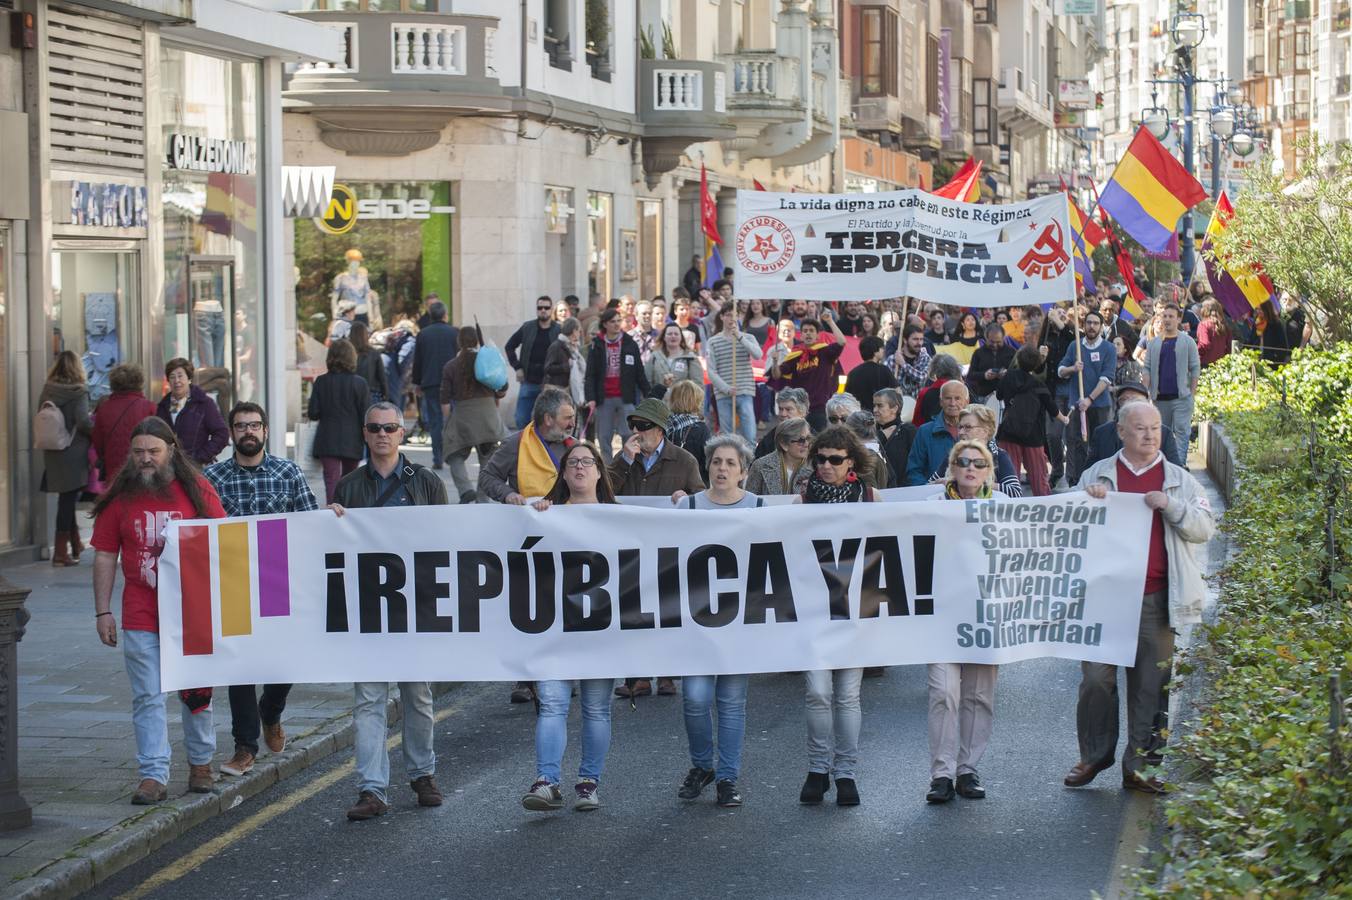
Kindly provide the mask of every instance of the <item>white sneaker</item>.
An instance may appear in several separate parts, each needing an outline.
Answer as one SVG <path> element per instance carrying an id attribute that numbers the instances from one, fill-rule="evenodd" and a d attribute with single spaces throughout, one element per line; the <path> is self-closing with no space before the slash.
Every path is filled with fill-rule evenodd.
<path id="1" fill-rule="evenodd" d="M 561 809 L 563 805 L 563 797 L 558 786 L 542 779 L 536 781 L 522 798 L 522 804 L 525 809 L 533 811 L 551 811 Z"/>
<path id="2" fill-rule="evenodd" d="M 588 811 L 598 809 L 601 805 L 597 788 L 597 782 L 590 779 L 582 779 L 575 787 L 576 797 L 573 808 L 577 811 Z"/>

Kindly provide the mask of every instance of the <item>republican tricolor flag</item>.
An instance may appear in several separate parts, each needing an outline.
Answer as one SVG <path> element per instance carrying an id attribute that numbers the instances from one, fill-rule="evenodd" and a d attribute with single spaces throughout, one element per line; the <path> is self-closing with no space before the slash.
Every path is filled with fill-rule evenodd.
<path id="1" fill-rule="evenodd" d="M 1093 246 L 1103 239 L 1103 233 L 1094 222 L 1085 215 L 1071 196 L 1067 193 L 1069 208 L 1069 219 L 1072 235 L 1073 260 L 1077 284 L 1083 287 L 1086 292 L 1092 293 L 1097 290 L 1092 274 L 1091 254 Z M 1099 241 L 1091 240 L 1090 227 Z"/>
<path id="2" fill-rule="evenodd" d="M 949 182 L 931 191 L 932 194 L 949 199 L 970 203 L 977 202 L 980 196 L 980 177 L 982 162 L 970 157 L 968 159 Z"/>
<path id="3" fill-rule="evenodd" d="M 722 278 L 724 265 L 719 248 L 722 242 L 717 223 L 717 206 L 708 191 L 706 167 L 701 162 L 700 183 L 700 217 L 705 246 L 703 287 L 712 288 L 714 281 Z"/>
<path id="4" fill-rule="evenodd" d="M 1269 300 L 1276 301 L 1276 292 L 1273 283 L 1260 266 L 1255 265 L 1251 270 L 1235 270 L 1225 267 L 1208 252 L 1229 226 L 1229 222 L 1234 216 L 1234 209 L 1224 191 L 1218 198 L 1203 241 L 1203 254 L 1208 279 L 1214 295 L 1232 318 L 1241 319 L 1248 317 L 1254 308 Z"/>
<path id="5" fill-rule="evenodd" d="M 1113 216 L 1125 232 L 1152 253 L 1165 252 L 1182 214 L 1208 196 L 1201 183 L 1178 162 L 1146 127 L 1141 126 L 1116 167 L 1100 198 L 1100 206 Z"/>

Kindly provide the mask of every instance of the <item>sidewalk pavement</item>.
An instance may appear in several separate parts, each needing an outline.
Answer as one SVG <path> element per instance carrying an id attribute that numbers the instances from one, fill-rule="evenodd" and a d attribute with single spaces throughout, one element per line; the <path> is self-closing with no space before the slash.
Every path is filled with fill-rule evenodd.
<path id="1" fill-rule="evenodd" d="M 26 606 L 32 618 L 18 647 L 19 767 L 21 793 L 33 809 L 33 826 L 15 832 L 0 832 L 0 897 L 69 897 L 84 890 L 198 824 L 333 753 L 351 745 L 351 684 L 298 684 L 291 693 L 283 720 L 289 742 L 283 754 L 271 755 L 264 746 L 252 772 L 243 778 L 220 776 L 214 794 L 186 794 L 187 771 L 177 699 L 167 698 L 170 740 L 173 747 L 168 802 L 152 807 L 131 806 L 130 797 L 138 782 L 129 686 L 121 650 L 102 646 L 94 627 L 92 587 L 93 548 L 87 548 L 79 566 L 55 568 L 47 560 L 13 567 L 4 573 L 12 583 L 31 590 Z M 214 771 L 234 753 L 225 687 L 218 687 L 212 704 L 217 741 Z M 427 445 L 404 447 L 410 460 L 430 465 Z M 321 504 L 324 498 L 318 469 L 312 466 L 306 474 Z M 91 529 L 82 505 L 79 521 L 87 542 Z M 455 489 L 442 469 L 451 498 Z M 121 622 L 119 598 L 112 607 Z M 120 573 L 114 595 L 121 598 Z"/>

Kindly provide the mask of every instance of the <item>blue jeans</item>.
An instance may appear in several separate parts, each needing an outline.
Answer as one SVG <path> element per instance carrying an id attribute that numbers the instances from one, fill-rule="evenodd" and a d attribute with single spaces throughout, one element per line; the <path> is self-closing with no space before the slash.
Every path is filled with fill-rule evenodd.
<path id="1" fill-rule="evenodd" d="M 423 387 L 420 402 L 420 408 L 425 426 L 429 434 L 433 465 L 438 466 L 442 464 L 443 459 L 442 455 L 444 418 L 439 400 L 439 387 Z"/>
<path id="2" fill-rule="evenodd" d="M 749 674 L 710 676 L 684 676 L 682 683 L 684 718 L 690 749 L 692 765 L 706 770 L 713 768 L 714 758 L 713 708 L 716 701 L 718 722 L 718 762 L 715 774 L 716 780 L 736 781 L 739 776 L 746 724 L 746 704 L 749 686 Z"/>
<path id="3" fill-rule="evenodd" d="M 355 766 L 359 779 L 359 791 L 369 791 L 385 802 L 390 775 L 390 762 L 386 739 L 388 729 L 387 708 L 390 686 L 388 682 L 359 682 L 354 684 L 354 732 Z M 403 750 L 408 781 L 435 773 L 433 696 L 429 682 L 398 682 L 402 703 Z"/>
<path id="4" fill-rule="evenodd" d="M 716 397 L 719 427 L 719 433 L 738 433 L 755 447 L 756 439 L 755 399 L 753 395 L 736 395 L 736 428 L 733 427 L 733 398 L 721 395 Z"/>
<path id="5" fill-rule="evenodd" d="M 562 758 L 567 744 L 567 723 L 574 681 L 537 681 L 536 691 L 540 706 L 536 726 L 537 777 L 553 784 L 560 783 Z M 586 679 L 579 682 L 583 726 L 579 777 L 599 782 L 611 739 L 611 694 L 614 688 L 614 679 Z"/>
<path id="6" fill-rule="evenodd" d="M 193 315 L 198 342 L 198 366 L 203 367 L 221 367 L 224 361 L 225 313 L 221 311 L 195 311 Z"/>
<path id="7" fill-rule="evenodd" d="M 542 385 L 523 382 L 519 386 L 515 412 L 516 429 L 523 429 L 532 419 L 534 404 L 542 390 Z"/>
<path id="8" fill-rule="evenodd" d="M 132 690 L 132 720 L 136 738 L 138 770 L 142 779 L 149 778 L 166 785 L 169 779 L 171 749 L 168 734 L 165 693 L 160 690 L 160 642 L 158 633 L 138 630 L 123 630 L 120 636 L 123 643 L 125 666 Z M 191 765 L 209 765 L 215 752 L 216 742 L 212 710 L 210 706 L 195 714 L 179 701 L 188 761 Z"/>

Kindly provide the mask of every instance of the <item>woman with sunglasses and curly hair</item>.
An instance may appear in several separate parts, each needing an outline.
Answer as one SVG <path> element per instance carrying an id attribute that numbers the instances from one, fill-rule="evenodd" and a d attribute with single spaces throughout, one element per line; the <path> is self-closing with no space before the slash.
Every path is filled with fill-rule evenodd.
<path id="1" fill-rule="evenodd" d="M 968 799 L 985 799 L 985 792 L 976 769 L 984 754 L 992 732 L 997 666 L 972 663 L 933 663 L 928 665 L 929 714 L 928 725 L 932 778 L 926 801 L 933 804 L 946 803 L 958 794 Z M 944 494 L 938 499 L 961 500 L 1005 499 L 1006 495 L 995 489 L 995 461 L 986 443 L 978 440 L 961 440 L 950 450 Z"/>
<path id="2" fill-rule="evenodd" d="M 837 806 L 857 806 L 860 802 L 856 779 L 859 739 L 862 718 L 859 698 L 863 668 L 842 669 L 806 672 L 806 701 L 809 773 L 800 793 L 800 803 L 812 805 L 821 803 L 834 778 Z M 801 502 L 815 504 L 878 501 L 878 492 L 860 480 L 861 473 L 867 475 L 872 464 L 870 454 L 851 430 L 843 426 L 830 426 L 816 436 L 808 456 L 813 468 L 801 495 Z"/>
<path id="3" fill-rule="evenodd" d="M 535 684 L 539 704 L 535 736 L 538 777 L 521 800 L 524 809 L 534 811 L 554 811 L 562 808 L 564 801 L 560 786 L 562 760 L 567 743 L 567 724 L 574 682 L 569 680 L 543 680 Z M 614 685 L 614 678 L 581 679 L 578 683 L 582 716 L 582 742 L 578 781 L 575 786 L 573 808 L 579 811 L 595 810 L 601 806 L 597 789 L 611 739 L 610 695 Z M 557 478 L 549 495 L 533 504 L 535 509 L 542 512 L 555 505 L 575 505 L 617 502 L 601 453 L 592 443 L 578 442 L 569 447 L 560 460 Z"/>

